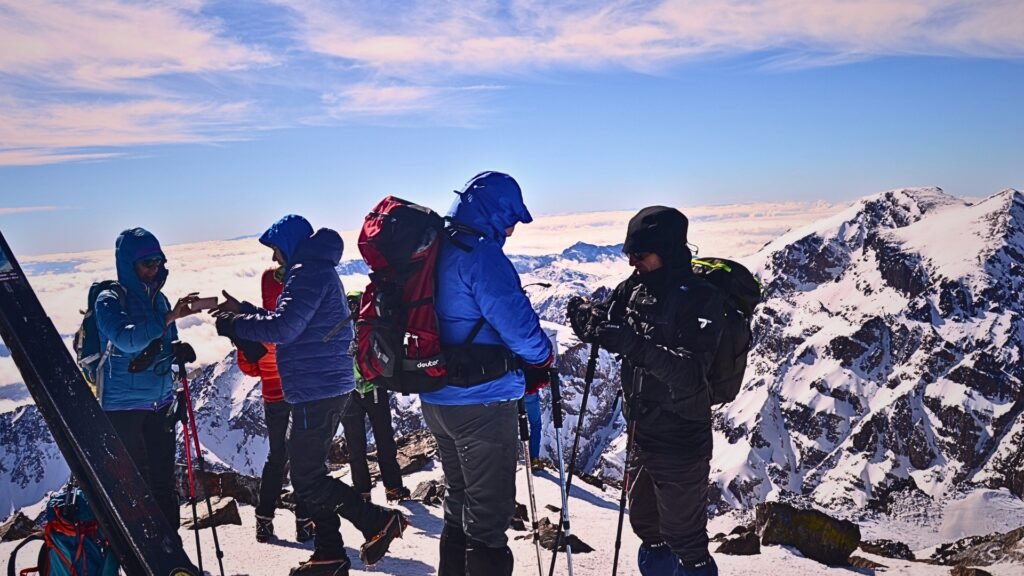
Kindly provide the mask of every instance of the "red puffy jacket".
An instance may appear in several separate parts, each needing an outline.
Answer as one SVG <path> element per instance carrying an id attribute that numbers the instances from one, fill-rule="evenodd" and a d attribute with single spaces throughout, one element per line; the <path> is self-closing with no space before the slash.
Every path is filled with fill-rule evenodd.
<path id="1" fill-rule="evenodd" d="M 284 400 L 276 358 L 276 344 L 263 342 L 268 352 L 256 363 L 250 362 L 240 350 L 237 353 L 237 362 L 240 370 L 247 375 L 259 377 L 262 384 L 262 392 L 265 402 L 270 403 L 279 402 Z M 280 268 L 270 268 L 263 273 L 261 283 L 263 307 L 268 310 L 275 310 L 277 306 L 277 300 L 283 290 Z"/>

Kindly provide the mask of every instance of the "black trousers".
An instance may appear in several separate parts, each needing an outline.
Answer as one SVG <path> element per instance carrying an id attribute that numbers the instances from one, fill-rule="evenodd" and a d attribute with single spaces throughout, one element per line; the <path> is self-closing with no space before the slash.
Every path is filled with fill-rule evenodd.
<path id="1" fill-rule="evenodd" d="M 339 515 L 349 521 L 368 538 L 382 529 L 388 518 L 384 508 L 364 501 L 356 490 L 340 480 L 329 476 L 326 461 L 331 442 L 337 432 L 348 396 L 337 397 L 292 405 L 292 420 L 291 433 L 288 438 L 288 447 L 291 459 L 291 475 L 297 498 L 305 505 L 315 523 L 315 548 L 334 557 L 345 555 L 340 529 Z"/>
<path id="2" fill-rule="evenodd" d="M 630 462 L 629 515 L 631 527 L 645 545 L 650 546 L 665 543 L 682 561 L 699 561 L 708 555 L 707 521 L 708 485 L 710 469 L 709 459 L 686 459 L 677 455 L 645 452 L 639 449 Z"/>
<path id="3" fill-rule="evenodd" d="M 177 529 L 180 525 L 180 511 L 175 474 L 176 441 L 175 428 L 168 430 L 166 414 L 164 410 L 127 410 L 125 411 L 107 411 L 106 414 L 155 499 L 158 506 L 172 527 Z"/>
<path id="4" fill-rule="evenodd" d="M 365 396 L 356 391 L 351 392 L 342 420 L 346 442 L 350 455 L 350 465 L 354 490 L 367 494 L 371 488 L 370 472 L 367 461 L 366 418 L 370 420 L 377 449 L 377 459 L 384 486 L 389 489 L 402 487 L 402 479 L 396 457 L 396 449 L 390 404 L 390 394 L 384 390 L 377 389 Z"/>
<path id="5" fill-rule="evenodd" d="M 273 517 L 275 512 L 278 499 L 281 493 L 288 461 L 287 439 L 292 408 L 287 402 L 282 401 L 270 403 L 264 402 L 265 419 L 268 432 L 269 448 L 268 456 L 262 471 L 258 504 L 255 511 L 258 516 Z M 297 499 L 295 513 L 297 518 L 309 518 L 309 514 L 301 500 Z"/>

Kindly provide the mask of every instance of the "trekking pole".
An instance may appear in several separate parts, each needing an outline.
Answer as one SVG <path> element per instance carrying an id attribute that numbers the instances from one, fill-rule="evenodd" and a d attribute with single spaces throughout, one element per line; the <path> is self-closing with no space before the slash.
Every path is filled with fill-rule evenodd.
<path id="1" fill-rule="evenodd" d="M 552 414 L 555 431 L 556 449 L 558 461 L 562 505 L 561 516 L 561 523 L 565 540 L 568 571 L 569 576 L 573 576 L 572 552 L 569 540 L 571 533 L 568 509 L 568 497 L 561 440 L 561 432 L 563 419 L 559 376 L 557 369 L 550 369 L 550 384 L 552 396 Z M 557 553 L 559 540 L 555 540 L 554 553 Z"/>
<path id="2" fill-rule="evenodd" d="M 538 575 L 542 576 L 542 558 L 540 541 L 539 536 L 539 525 L 537 513 L 535 493 L 531 467 L 529 446 L 530 436 L 530 432 L 524 399 L 518 400 L 519 425 L 520 439 L 522 444 L 530 503 L 532 537 L 535 545 L 537 559 Z"/>
<path id="3" fill-rule="evenodd" d="M 573 477 L 576 471 L 576 461 L 586 408 L 595 374 L 600 348 L 598 344 L 592 343 L 585 374 L 584 387 L 572 449 L 570 456 L 568 472 L 566 482 L 566 494 L 570 493 Z M 548 576 L 553 576 L 558 550 L 556 545 L 550 564 Z M 556 543 L 561 539 L 563 529 L 561 523 L 557 529 Z"/>
<path id="4" fill-rule="evenodd" d="M 634 389 L 630 401 L 630 413 L 631 419 L 627 427 L 627 441 L 626 452 L 623 469 L 623 480 L 620 494 L 619 509 L 617 524 L 616 538 L 614 546 L 614 552 L 612 576 L 616 576 L 619 556 L 621 546 L 624 515 L 630 479 L 629 472 L 629 465 L 635 440 L 636 416 L 636 402 L 642 390 L 644 374 L 642 370 L 634 369 Z"/>
<path id="5" fill-rule="evenodd" d="M 187 419 L 187 414 L 182 413 L 180 421 L 182 422 L 184 447 L 187 471 L 189 492 L 189 502 L 192 510 L 193 526 L 198 525 L 198 516 L 197 511 L 195 481 L 192 464 L 190 434 Z M 203 575 L 204 571 L 199 531 L 198 529 L 194 531 L 196 543 L 196 547 L 199 573 Z M 186 394 L 183 392 L 179 394 L 179 399 Z"/>
<path id="6" fill-rule="evenodd" d="M 193 410 L 185 367 L 186 362 L 195 361 L 196 357 L 193 349 L 187 345 L 179 345 L 176 349 L 187 349 L 186 354 L 176 354 L 186 407 L 186 411 L 188 422 L 185 426 L 190 429 L 190 433 L 196 456 L 200 473 L 205 479 L 206 475 L 204 462 L 198 437 L 198 433 Z M 218 562 L 220 576 L 224 576 L 223 557 L 223 552 L 219 544 L 216 526 L 211 522 L 211 530 L 215 547 L 215 552 Z M 212 520 L 213 510 L 209 490 L 203 490 L 208 512 Z M 198 542 L 198 526 L 194 526 L 197 532 L 197 544 Z"/>

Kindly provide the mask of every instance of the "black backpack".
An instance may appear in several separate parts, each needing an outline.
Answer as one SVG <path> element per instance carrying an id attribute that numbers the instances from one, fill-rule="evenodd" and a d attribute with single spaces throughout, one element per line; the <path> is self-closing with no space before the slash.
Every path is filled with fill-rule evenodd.
<path id="1" fill-rule="evenodd" d="M 746 267 L 732 260 L 716 258 L 692 259 L 692 266 L 694 273 L 719 289 L 725 297 L 725 322 L 718 350 L 709 372 L 709 378 L 712 394 L 712 404 L 724 404 L 735 399 L 742 383 L 752 341 L 751 320 L 754 309 L 762 301 L 763 289 L 762 284 Z"/>
<path id="2" fill-rule="evenodd" d="M 95 317 L 95 302 L 100 293 L 109 289 L 114 290 L 123 300 L 126 296 L 126 290 L 115 280 L 104 280 L 92 284 L 89 290 L 86 310 L 82 311 L 83 317 L 80 327 L 73 340 L 73 346 L 76 353 L 77 362 L 86 380 L 96 391 L 99 396 L 98 384 L 100 371 L 111 350 L 109 342 L 106 349 L 101 349 L 101 341 Z"/>

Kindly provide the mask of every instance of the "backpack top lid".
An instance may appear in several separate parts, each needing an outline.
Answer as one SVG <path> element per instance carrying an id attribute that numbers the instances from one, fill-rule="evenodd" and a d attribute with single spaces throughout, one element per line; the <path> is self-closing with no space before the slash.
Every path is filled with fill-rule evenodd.
<path id="1" fill-rule="evenodd" d="M 444 226 L 442 217 L 430 209 L 393 196 L 387 196 L 366 216 L 357 244 L 361 254 L 373 272 L 406 272 L 409 265 L 425 254 L 427 250 L 437 239 Z"/>
<path id="2" fill-rule="evenodd" d="M 763 286 L 757 277 L 741 264 L 732 260 L 712 257 L 708 258 L 692 259 L 692 266 L 694 273 L 704 278 L 725 293 L 741 313 L 748 318 L 752 316 L 754 309 L 761 301 L 763 297 Z"/>

